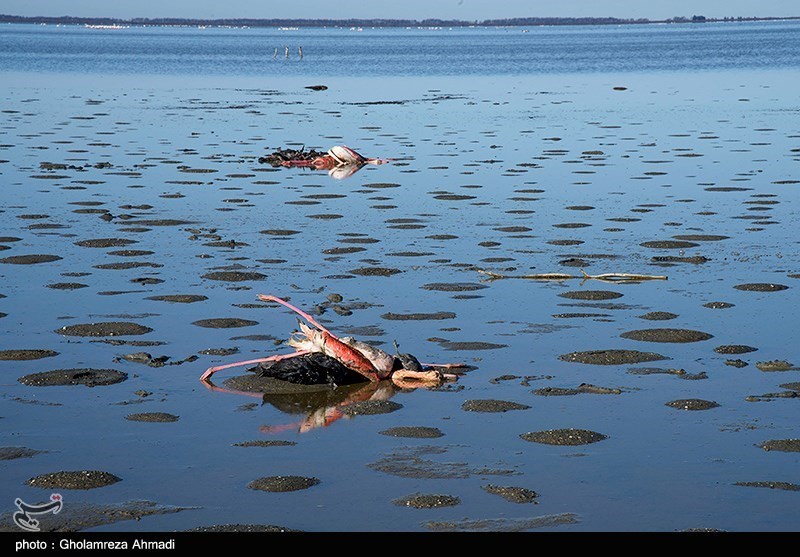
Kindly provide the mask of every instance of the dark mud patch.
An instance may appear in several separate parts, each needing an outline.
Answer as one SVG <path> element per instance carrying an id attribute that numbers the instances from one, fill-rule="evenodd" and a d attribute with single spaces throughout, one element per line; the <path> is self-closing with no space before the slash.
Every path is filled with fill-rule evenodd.
<path id="1" fill-rule="evenodd" d="M 649 312 L 645 314 L 639 316 L 639 318 L 647 320 L 669 320 L 674 319 L 678 317 L 678 315 L 670 312 L 658 311 L 653 312 Z"/>
<path id="2" fill-rule="evenodd" d="M 402 270 L 394 268 L 380 267 L 363 267 L 361 268 L 353 269 L 348 272 L 355 275 L 364 276 L 390 276 L 404 272 Z"/>
<path id="3" fill-rule="evenodd" d="M 789 362 L 785 360 L 771 360 L 769 361 L 762 361 L 755 364 L 756 368 L 761 371 L 768 372 L 776 372 L 787 371 L 797 369 Z"/>
<path id="4" fill-rule="evenodd" d="M 659 374 L 674 375 L 680 377 L 681 379 L 694 380 L 698 380 L 707 379 L 707 374 L 704 372 L 699 372 L 695 374 L 689 373 L 685 369 L 665 368 L 647 367 L 645 368 L 630 368 L 627 372 L 633 375 L 655 375 Z"/>
<path id="5" fill-rule="evenodd" d="M 160 295 L 147 297 L 148 300 L 161 301 L 173 303 L 191 303 L 208 300 L 208 298 L 202 295 L 180 294 L 174 295 Z"/>
<path id="6" fill-rule="evenodd" d="M 710 302 L 703 304 L 703 308 L 704 307 L 711 309 L 727 309 L 735 306 L 734 304 L 726 302 L 714 301 L 715 302 Z"/>
<path id="7" fill-rule="evenodd" d="M 56 261 L 62 259 L 60 256 L 43 254 L 29 254 L 25 255 L 16 255 L 0 259 L 0 263 L 25 265 L 45 263 Z"/>
<path id="8" fill-rule="evenodd" d="M 59 386 L 82 385 L 90 387 L 110 385 L 124 381 L 128 378 L 126 373 L 111 369 L 72 368 L 74 369 L 64 369 L 54 370 L 26 375 L 17 380 L 21 383 L 30 386 Z"/>
<path id="9" fill-rule="evenodd" d="M 41 349 L 13 349 L 9 350 L 0 350 L 0 360 L 16 360 L 20 361 L 25 360 L 33 360 L 56 356 L 60 353 L 51 350 Z"/>
<path id="10" fill-rule="evenodd" d="M 401 404 L 387 400 L 369 400 L 367 401 L 361 401 L 346 405 L 340 409 L 344 414 L 349 416 L 387 414 L 398 410 L 403 407 Z"/>
<path id="11" fill-rule="evenodd" d="M 800 439 L 784 439 L 782 440 L 768 440 L 758 446 L 766 451 L 798 452 L 800 452 Z"/>
<path id="12" fill-rule="evenodd" d="M 204 274 L 201 278 L 226 282 L 233 282 L 256 281 L 265 280 L 268 276 L 256 272 L 234 271 L 218 271 Z"/>
<path id="13" fill-rule="evenodd" d="M 714 351 L 720 354 L 741 354 L 753 352 L 758 350 L 758 348 L 746 345 L 721 345 L 713 349 Z"/>
<path id="14" fill-rule="evenodd" d="M 244 447 L 264 447 L 287 446 L 294 446 L 298 444 L 292 441 L 280 440 L 254 440 L 250 441 L 235 443 L 231 446 Z"/>
<path id="15" fill-rule="evenodd" d="M 75 245 L 83 247 L 103 248 L 116 247 L 122 247 L 137 243 L 137 241 L 135 240 L 120 238 L 103 238 L 101 239 L 96 239 L 84 240 L 75 242 Z"/>
<path id="16" fill-rule="evenodd" d="M 452 312 L 439 311 L 441 312 L 427 313 L 409 313 L 405 314 L 393 313 L 386 313 L 381 315 L 381 318 L 388 320 L 395 320 L 399 321 L 406 320 L 443 320 L 456 318 L 456 314 Z"/>
<path id="17" fill-rule="evenodd" d="M 444 435 L 438 428 L 421 426 L 399 426 L 378 432 L 382 435 L 394 437 L 421 438 L 436 438 L 441 437 Z"/>
<path id="18" fill-rule="evenodd" d="M 88 285 L 82 283 L 70 282 L 62 282 L 60 283 L 56 283 L 48 284 L 47 287 L 52 289 L 63 290 L 74 290 L 88 287 Z"/>
<path id="19" fill-rule="evenodd" d="M 483 519 L 454 521 L 431 521 L 426 523 L 426 527 L 433 532 L 524 532 L 539 528 L 550 528 L 561 525 L 577 524 L 578 520 L 576 515 L 571 513 L 562 513 L 564 514 L 536 517 L 515 519 L 507 518 Z"/>
<path id="20" fill-rule="evenodd" d="M 590 290 L 583 291 L 571 291 L 558 294 L 559 297 L 571 299 L 588 300 L 607 300 L 619 298 L 623 296 L 622 294 L 612 291 Z"/>
<path id="21" fill-rule="evenodd" d="M 210 319 L 199 320 L 191 323 L 194 325 L 206 328 L 235 328 L 253 326 L 260 324 L 256 321 L 237 318 L 214 318 Z"/>
<path id="22" fill-rule="evenodd" d="M 728 236 L 720 235 L 713 235 L 691 234 L 685 235 L 679 235 L 673 236 L 674 239 L 693 242 L 701 241 L 719 241 L 724 240 L 729 238 Z"/>
<path id="23" fill-rule="evenodd" d="M 536 503 L 535 499 L 539 496 L 536 492 L 530 489 L 522 487 L 500 486 L 489 484 L 481 487 L 488 493 L 500 496 L 506 500 L 517 504 Z"/>
<path id="24" fill-rule="evenodd" d="M 176 422 L 179 420 L 179 416 L 173 414 L 162 412 L 148 412 L 144 413 L 134 413 L 125 416 L 125 419 L 131 421 L 157 423 L 165 423 Z"/>
<path id="25" fill-rule="evenodd" d="M 95 337 L 110 336 L 119 336 L 142 335 L 150 332 L 154 329 L 145 326 L 130 322 L 102 322 L 98 323 L 80 324 L 66 326 L 55 330 L 56 333 L 67 336 Z"/>
<path id="26" fill-rule="evenodd" d="M 800 485 L 787 482 L 759 481 L 751 481 L 749 482 L 735 482 L 733 485 L 749 487 L 754 487 L 774 489 L 788 491 L 800 491 Z"/>
<path id="27" fill-rule="evenodd" d="M 303 385 L 269 377 L 259 377 L 252 374 L 232 377 L 224 380 L 223 385 L 232 390 L 247 392 L 255 392 L 273 395 L 304 394 L 331 391 L 332 387 L 328 384 L 316 385 Z"/>
<path id="28" fill-rule="evenodd" d="M 623 333 L 619 336 L 628 339 L 647 342 L 674 343 L 686 343 L 703 341 L 714 337 L 712 335 L 699 331 L 684 329 L 661 328 L 663 329 L 652 329 L 636 330 Z"/>
<path id="29" fill-rule="evenodd" d="M 250 489 L 271 492 L 292 492 L 307 489 L 321 483 L 319 479 L 313 477 L 293 476 L 295 475 L 283 476 L 278 475 L 260 478 L 249 483 L 247 487 Z"/>
<path id="30" fill-rule="evenodd" d="M 693 242 L 673 240 L 664 240 L 662 241 L 650 241 L 641 243 L 640 246 L 648 248 L 661 249 L 685 249 L 698 246 L 699 244 Z"/>
<path id="31" fill-rule="evenodd" d="M 622 389 L 603 387 L 584 383 L 575 388 L 546 387 L 534 390 L 533 394 L 540 396 L 569 396 L 581 394 L 613 394 L 618 395 L 622 393 Z"/>
<path id="32" fill-rule="evenodd" d="M 573 352 L 559 356 L 559 360 L 570 362 L 598 365 L 612 365 L 629 364 L 665 360 L 670 359 L 665 356 L 656 353 L 631 350 L 610 349 L 608 350 L 599 350 L 579 352 Z"/>
<path id="33" fill-rule="evenodd" d="M 85 490 L 103 487 L 122 481 L 119 477 L 107 472 L 92 470 L 83 470 L 79 471 L 62 471 L 40 475 L 30 479 L 26 482 L 29 486 L 45 489 L 58 489 Z"/>
<path id="34" fill-rule="evenodd" d="M 429 455 L 443 454 L 447 452 L 447 448 L 431 446 L 420 446 L 418 447 L 404 447 L 375 462 L 367 465 L 371 469 L 391 475 L 401 477 L 423 479 L 465 479 L 477 474 L 484 475 L 510 475 L 516 473 L 511 470 L 500 470 L 474 466 L 468 463 L 456 462 L 439 462 L 424 458 Z"/>
<path id="35" fill-rule="evenodd" d="M 298 533 L 303 531 L 275 525 L 247 524 L 224 524 L 220 525 L 202 526 L 186 530 L 186 532 L 225 532 L 230 533 L 271 532 L 275 533 L 280 532 L 293 532 Z"/>
<path id="36" fill-rule="evenodd" d="M 702 256 L 657 256 L 651 258 L 651 261 L 656 264 L 688 263 L 691 264 L 702 264 L 711 260 L 709 258 Z"/>
<path id="37" fill-rule="evenodd" d="M 485 399 L 483 400 L 467 400 L 462 405 L 462 410 L 476 412 L 505 412 L 515 410 L 524 410 L 532 408 L 527 405 L 509 401 L 489 399 Z"/>
<path id="38" fill-rule="evenodd" d="M 499 344 L 480 341 L 463 341 L 459 342 L 455 341 L 448 341 L 444 339 L 433 338 L 428 340 L 438 343 L 443 349 L 451 351 L 468 351 L 491 350 L 508 347 L 504 344 Z"/>
<path id="39" fill-rule="evenodd" d="M 551 445 L 570 446 L 586 445 L 604 440 L 608 438 L 607 436 L 590 430 L 567 428 L 532 432 L 528 432 L 519 436 L 526 441 Z"/>
<path id="40" fill-rule="evenodd" d="M 12 460 L 22 458 L 29 458 L 37 454 L 49 452 L 47 451 L 37 450 L 24 447 L 0 447 L 0 461 L 5 460 Z"/>
<path id="41" fill-rule="evenodd" d="M 149 501 L 135 501 L 125 503 L 108 505 L 68 502 L 58 515 L 48 515 L 41 517 L 39 527 L 41 532 L 77 532 L 104 525 L 131 520 L 139 520 L 147 516 L 174 513 L 191 509 L 187 507 L 181 507 L 165 506 Z M 0 526 L 0 531 L 11 531 L 20 532 L 19 528 L 13 523 L 11 513 L 0 516 L 0 524 L 9 526 Z"/>
<path id="42" fill-rule="evenodd" d="M 717 402 L 693 398 L 690 399 L 680 399 L 667 402 L 665 405 L 677 409 L 694 411 L 701 410 L 706 410 L 720 406 Z"/>
<path id="43" fill-rule="evenodd" d="M 416 494 L 392 500 L 392 503 L 398 506 L 406 506 L 421 509 L 426 509 L 458 506 L 461 502 L 460 498 L 453 496 L 441 494 Z"/>
<path id="44" fill-rule="evenodd" d="M 459 282 L 455 283 L 429 283 L 421 286 L 422 289 L 437 291 L 454 292 L 474 291 L 489 288 L 486 285 L 477 283 Z"/>
<path id="45" fill-rule="evenodd" d="M 773 292 L 785 290 L 790 287 L 780 284 L 770 283 L 747 283 L 743 284 L 735 285 L 734 288 L 745 291 L 764 292 Z"/>

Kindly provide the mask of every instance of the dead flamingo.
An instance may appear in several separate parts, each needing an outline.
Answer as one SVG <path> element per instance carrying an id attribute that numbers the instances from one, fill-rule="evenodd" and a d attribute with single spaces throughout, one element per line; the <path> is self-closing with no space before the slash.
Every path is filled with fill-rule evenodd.
<path id="1" fill-rule="evenodd" d="M 339 179 L 349 177 L 366 165 L 379 165 L 387 163 L 390 159 L 371 158 L 365 157 L 349 147 L 342 145 L 337 145 L 332 147 L 326 152 L 311 151 L 286 149 L 280 149 L 267 156 L 259 158 L 259 162 L 268 163 L 274 166 L 309 168 L 317 170 L 327 170 L 330 176 Z"/>
<path id="2" fill-rule="evenodd" d="M 465 367 L 465 364 L 421 364 L 410 354 L 398 354 L 393 356 L 375 347 L 348 337 L 339 339 L 307 313 L 277 296 L 259 294 L 259 300 L 278 303 L 290 309 L 302 317 L 317 330 L 310 327 L 299 321 L 300 333 L 289 340 L 288 344 L 297 350 L 293 353 L 249 360 L 209 368 L 201 377 L 201 381 L 209 385 L 211 376 L 221 370 L 245 365 L 280 361 L 316 353 L 320 353 L 334 360 L 348 369 L 358 373 L 371 382 L 377 382 L 388 379 L 402 388 L 411 388 L 419 386 L 437 385 L 457 379 L 457 375 L 444 373 L 435 368 L 454 368 Z"/>

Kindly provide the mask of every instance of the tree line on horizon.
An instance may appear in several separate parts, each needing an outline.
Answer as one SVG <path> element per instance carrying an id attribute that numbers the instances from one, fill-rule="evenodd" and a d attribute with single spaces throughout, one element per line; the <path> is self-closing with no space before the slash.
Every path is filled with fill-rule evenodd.
<path id="1" fill-rule="evenodd" d="M 679 16 L 663 20 L 652 20 L 643 18 L 629 19 L 610 17 L 536 17 L 510 18 L 475 21 L 432 19 L 415 20 L 403 19 L 321 19 L 317 18 L 293 19 L 282 18 L 278 19 L 235 18 L 211 19 L 187 18 L 135 18 L 127 19 L 107 17 L 45 16 L 20 16 L 0 14 L 0 23 L 19 23 L 81 25 L 193 26 L 246 27 L 467 27 L 478 26 L 493 27 L 526 26 L 583 25 L 613 25 L 659 23 L 693 23 L 739 21 L 758 21 L 792 19 L 800 19 L 800 17 L 741 17 L 707 18 L 701 15 L 689 17 Z"/>

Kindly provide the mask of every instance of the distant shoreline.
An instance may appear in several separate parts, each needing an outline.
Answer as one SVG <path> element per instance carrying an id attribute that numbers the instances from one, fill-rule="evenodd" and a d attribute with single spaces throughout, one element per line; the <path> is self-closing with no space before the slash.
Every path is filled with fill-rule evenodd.
<path id="1" fill-rule="evenodd" d="M 737 17 L 711 18 L 695 15 L 688 17 L 676 17 L 664 20 L 632 19 L 605 17 L 568 18 L 550 17 L 513 18 L 476 21 L 430 19 L 419 20 L 397 19 L 285 19 L 228 18 L 222 19 L 171 18 L 134 18 L 128 19 L 107 17 L 37 16 L 19 16 L 0 14 L 0 23 L 108 26 L 192 26 L 221 27 L 348 27 L 396 28 L 401 27 L 521 27 L 544 26 L 611 25 L 646 24 L 696 24 L 726 22 L 744 22 L 798 20 L 800 16 L 772 17 Z"/>

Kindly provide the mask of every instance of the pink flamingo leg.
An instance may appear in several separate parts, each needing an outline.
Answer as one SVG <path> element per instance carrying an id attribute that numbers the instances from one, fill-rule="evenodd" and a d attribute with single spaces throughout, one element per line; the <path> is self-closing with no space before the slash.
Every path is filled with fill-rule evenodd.
<path id="1" fill-rule="evenodd" d="M 208 382 L 209 378 L 218 371 L 229 368 L 271 361 L 279 361 L 285 359 L 301 356 L 311 352 L 307 350 L 302 350 L 290 354 L 286 354 L 237 362 L 209 368 L 204 372 L 200 379 L 204 382 Z"/>
<path id="2" fill-rule="evenodd" d="M 257 298 L 263 301 L 272 301 L 281 304 L 302 316 L 305 319 L 320 330 L 334 337 L 336 336 L 333 334 L 315 320 L 315 319 L 305 312 L 286 301 L 275 296 L 259 294 Z"/>

